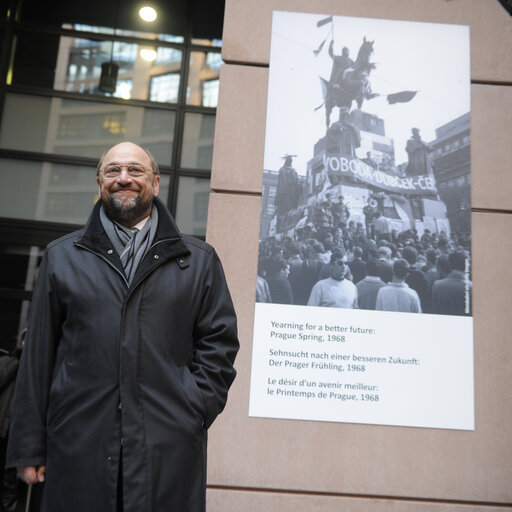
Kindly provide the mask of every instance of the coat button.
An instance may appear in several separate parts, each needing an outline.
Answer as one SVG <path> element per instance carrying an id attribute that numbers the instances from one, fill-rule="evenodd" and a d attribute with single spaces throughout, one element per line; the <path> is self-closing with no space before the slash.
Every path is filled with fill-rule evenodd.
<path id="1" fill-rule="evenodd" d="M 155 260 L 159 259 L 159 255 L 155 254 L 154 257 Z"/>
<path id="2" fill-rule="evenodd" d="M 112 248 L 111 250 L 110 248 L 107 252 L 108 254 L 112 254 L 113 252 Z"/>
<path id="3" fill-rule="evenodd" d="M 185 261 L 182 257 L 179 261 L 182 265 Z"/>
<path id="4" fill-rule="evenodd" d="M 111 463 L 110 462 L 112 461 L 112 457 L 110 456 L 107 457 L 107 462 Z"/>

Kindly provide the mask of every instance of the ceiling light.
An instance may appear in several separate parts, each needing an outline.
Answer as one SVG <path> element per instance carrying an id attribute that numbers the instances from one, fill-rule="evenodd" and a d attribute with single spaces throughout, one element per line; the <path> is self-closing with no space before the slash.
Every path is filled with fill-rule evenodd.
<path id="1" fill-rule="evenodd" d="M 149 6 L 144 6 L 146 7 L 142 7 L 139 11 L 139 14 L 142 19 L 147 22 L 151 22 L 155 21 L 157 17 L 157 13 L 155 9 L 154 8 Z"/>

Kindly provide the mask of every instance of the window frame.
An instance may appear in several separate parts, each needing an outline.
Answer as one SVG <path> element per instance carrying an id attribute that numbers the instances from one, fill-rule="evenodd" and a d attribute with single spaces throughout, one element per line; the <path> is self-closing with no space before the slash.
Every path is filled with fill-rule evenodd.
<path id="1" fill-rule="evenodd" d="M 215 44 L 216 40 L 212 45 L 200 44 L 192 36 L 192 22 L 190 18 L 187 33 L 182 43 L 163 40 L 152 40 L 141 37 L 102 33 L 44 26 L 16 21 L 12 15 L 10 19 L 0 21 L 0 30 L 3 30 L 3 49 L 0 53 L 0 119 L 2 115 L 7 92 L 22 94 L 53 97 L 65 99 L 120 105 L 126 105 L 175 111 L 175 117 L 173 148 L 170 165 L 159 165 L 162 174 L 169 174 L 170 183 L 168 196 L 162 199 L 168 206 L 172 214 L 176 216 L 178 179 L 183 176 L 206 178 L 210 179 L 211 169 L 193 169 L 181 166 L 183 137 L 186 115 L 192 113 L 216 116 L 216 108 L 187 104 L 187 89 L 191 52 L 217 53 L 221 55 L 222 47 Z M 180 51 L 182 56 L 179 73 L 180 77 L 177 102 L 173 103 L 150 101 L 148 91 L 148 99 L 125 99 L 56 89 L 39 86 L 18 85 L 5 82 L 9 81 L 9 70 L 12 66 L 16 36 L 21 33 L 34 33 L 94 40 L 122 42 L 146 46 L 150 44 L 156 47 L 172 48 Z M 0 148 L 0 158 L 11 158 L 23 160 L 34 160 L 43 162 L 96 165 L 98 159 L 69 155 L 15 150 Z M 77 226 L 63 223 L 71 231 Z M 45 221 L 36 221 L 44 225 Z M 0 218 L 1 223 L 5 218 Z"/>

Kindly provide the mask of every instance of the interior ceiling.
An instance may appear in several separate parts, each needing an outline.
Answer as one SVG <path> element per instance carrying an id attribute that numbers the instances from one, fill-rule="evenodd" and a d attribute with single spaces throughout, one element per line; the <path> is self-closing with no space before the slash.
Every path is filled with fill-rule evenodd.
<path id="1" fill-rule="evenodd" d="M 41 0 L 24 0 L 22 8 L 22 21 L 34 22 L 59 27 L 64 23 L 79 23 L 93 26 L 114 27 L 130 30 L 146 31 L 176 35 L 185 35 L 187 28 L 187 19 L 192 18 L 192 37 L 210 39 L 222 39 L 222 31 L 225 0 L 150 0 L 146 1 L 136 0 L 92 0 L 82 1 L 56 0 L 49 2 L 41 2 Z M 158 11 L 158 17 L 156 21 L 150 24 L 143 22 L 138 15 L 138 10 L 145 5 L 150 5 Z"/>

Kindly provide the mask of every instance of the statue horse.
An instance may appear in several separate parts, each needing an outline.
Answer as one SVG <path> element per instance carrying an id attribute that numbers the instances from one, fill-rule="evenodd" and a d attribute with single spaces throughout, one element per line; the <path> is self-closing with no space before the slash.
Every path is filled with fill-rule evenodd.
<path id="1" fill-rule="evenodd" d="M 354 99 L 357 103 L 359 109 L 362 106 L 364 99 L 369 99 L 375 96 L 371 91 L 369 76 L 371 70 L 375 68 L 375 64 L 370 62 L 370 58 L 373 52 L 373 47 L 374 41 L 368 41 L 364 38 L 356 59 L 353 65 L 345 70 L 337 83 L 332 83 L 322 79 L 325 86 L 325 92 L 326 126 L 329 127 L 331 111 L 335 107 L 345 107 L 350 111 Z"/>

